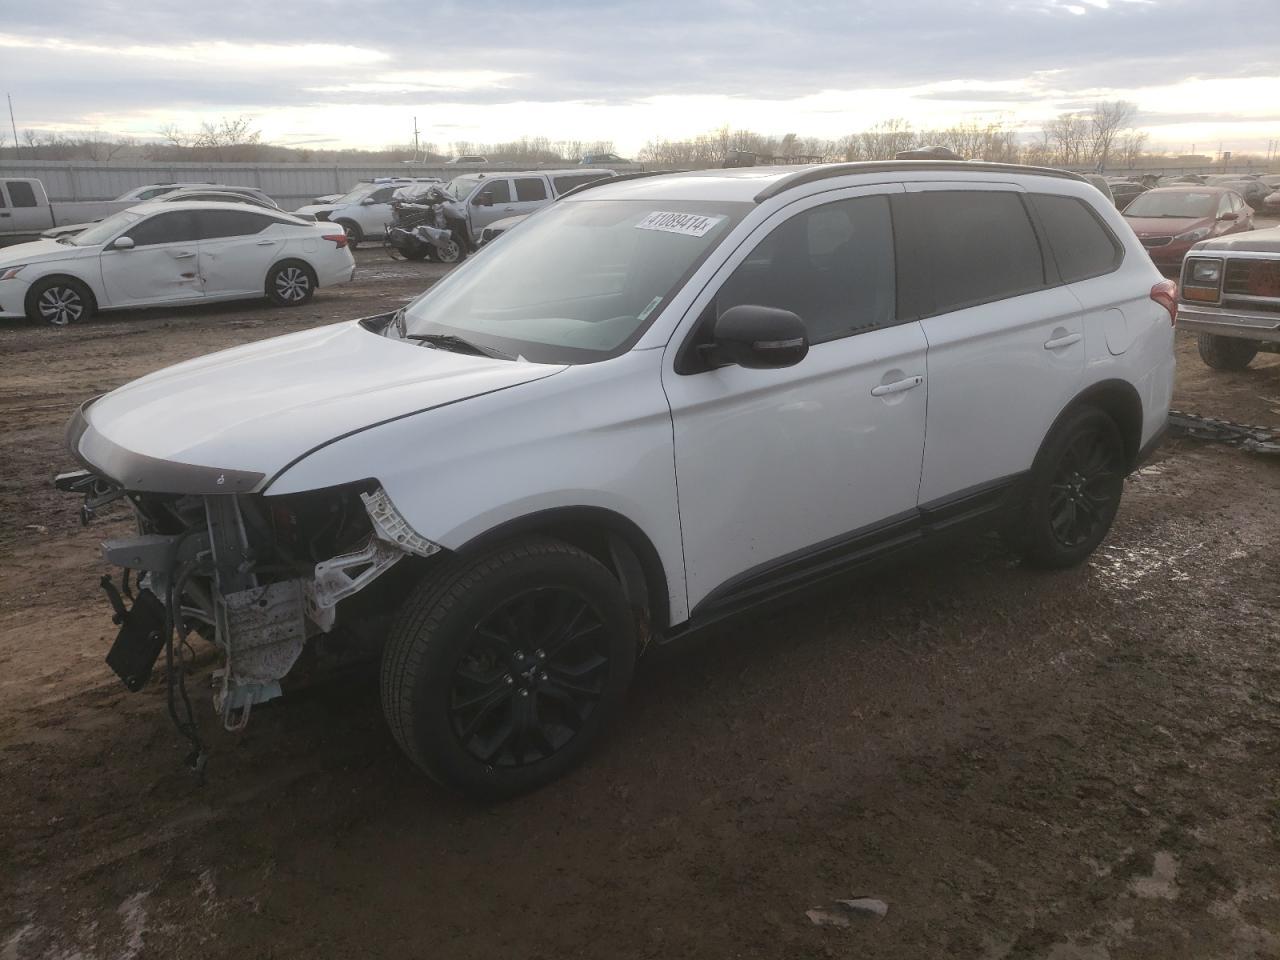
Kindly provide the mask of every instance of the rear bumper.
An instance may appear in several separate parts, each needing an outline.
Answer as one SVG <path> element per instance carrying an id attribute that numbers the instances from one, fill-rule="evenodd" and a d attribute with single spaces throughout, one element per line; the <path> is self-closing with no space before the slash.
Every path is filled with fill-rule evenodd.
<path id="1" fill-rule="evenodd" d="M 1251 311 L 1234 308 L 1197 305 L 1179 302 L 1176 327 L 1184 332 L 1205 333 L 1272 343 L 1280 343 L 1280 313 L 1265 311 Z"/>

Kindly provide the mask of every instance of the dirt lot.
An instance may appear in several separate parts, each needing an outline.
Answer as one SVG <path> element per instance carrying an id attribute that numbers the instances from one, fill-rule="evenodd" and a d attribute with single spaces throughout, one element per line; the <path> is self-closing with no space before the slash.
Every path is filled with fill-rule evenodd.
<path id="1" fill-rule="evenodd" d="M 1056 960 L 1280 957 L 1280 460 L 1177 441 L 1132 479 L 1113 535 L 1085 568 L 1049 576 L 1023 570 L 992 540 L 673 647 L 642 664 L 624 728 L 573 777 L 516 803 L 477 809 L 442 794 L 413 771 L 384 729 L 372 673 L 323 680 L 259 712 L 239 738 L 215 730 L 204 693 L 210 658 L 195 681 L 214 752 L 203 787 L 179 767 L 185 750 L 165 719 L 161 686 L 129 695 L 102 663 L 113 630 L 98 588 L 97 542 L 125 524 L 77 525 L 74 502 L 54 494 L 47 481 L 67 464 L 60 433 L 74 403 L 152 369 L 220 347 L 388 308 L 419 290 L 440 268 L 391 262 L 377 249 L 360 253 L 362 280 L 293 311 L 253 305 L 116 316 L 68 331 L 1 326 L 0 533 L 0 958 L 671 957 L 1045 958 Z M 1177 403 L 1182 409 L 1280 426 L 1280 356 L 1265 356 L 1243 374 L 1210 373 L 1182 339 Z M 860 894 L 887 902 L 887 918 L 815 927 L 805 911 Z"/>

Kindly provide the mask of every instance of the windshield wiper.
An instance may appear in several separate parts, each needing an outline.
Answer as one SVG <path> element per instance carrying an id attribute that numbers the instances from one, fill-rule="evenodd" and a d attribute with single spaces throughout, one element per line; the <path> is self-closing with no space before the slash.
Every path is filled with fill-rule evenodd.
<path id="1" fill-rule="evenodd" d="M 513 356 L 489 346 L 483 346 L 455 335 L 449 334 L 406 334 L 403 339 L 426 343 L 435 348 L 505 360 L 515 360 Z"/>

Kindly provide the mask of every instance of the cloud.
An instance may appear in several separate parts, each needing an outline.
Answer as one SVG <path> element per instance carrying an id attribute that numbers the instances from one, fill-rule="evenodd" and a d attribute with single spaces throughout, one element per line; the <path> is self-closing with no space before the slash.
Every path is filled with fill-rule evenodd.
<path id="1" fill-rule="evenodd" d="M 633 149 L 654 134 L 677 135 L 723 123 L 823 135 L 900 115 L 925 128 L 972 116 L 1005 115 L 1027 128 L 1059 109 L 1082 109 L 1101 99 L 1133 98 L 1144 111 L 1269 117 L 1278 92 L 1273 43 L 1250 0 L 1218 0 L 1209 30 L 1202 3 L 1186 0 L 1009 0 L 1000 3 L 933 0 L 765 3 L 761 0 L 648 0 L 551 0 L 533 7 L 513 0 L 436 0 L 426 12 L 387 0 L 274 0 L 269 20 L 289 28 L 263 41 L 263 6 L 243 0 L 187 6 L 152 0 L 60 0 L 54 39 L 47 0 L 8 0 L 0 38 L 0 56 L 23 124 L 46 129 L 118 128 L 141 136 L 171 120 L 190 124 L 224 114 L 254 116 L 269 138 L 290 129 L 325 130 L 344 142 L 371 145 L 402 139 L 415 113 L 429 136 L 499 140 L 525 133 L 612 139 Z M 1238 80 L 1228 99 L 1201 105 L 1194 85 Z M 1196 102 L 1178 108 L 1165 102 L 1163 88 L 1177 89 Z M 1152 41 L 1157 37 L 1195 38 L 1194 45 Z"/>

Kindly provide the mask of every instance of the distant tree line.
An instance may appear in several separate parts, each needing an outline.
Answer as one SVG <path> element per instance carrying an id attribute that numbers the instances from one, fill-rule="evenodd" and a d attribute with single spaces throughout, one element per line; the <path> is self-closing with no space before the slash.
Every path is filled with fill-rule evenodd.
<path id="1" fill-rule="evenodd" d="M 1148 136 L 1132 127 L 1137 111 L 1133 103 L 1122 100 L 1096 103 L 1091 109 L 1061 113 L 1032 133 L 1001 120 L 961 122 L 945 128 L 917 129 L 904 119 L 888 119 L 867 129 L 835 139 L 768 135 L 724 126 L 693 138 L 676 140 L 658 137 L 648 142 L 636 158 L 650 168 L 680 169 L 718 167 L 739 151 L 779 159 L 800 157 L 847 161 L 892 159 L 899 152 L 926 146 L 945 146 L 967 159 L 1113 170 L 1134 167 L 1147 154 Z M 430 165 L 458 155 L 477 154 L 496 162 L 533 165 L 572 164 L 588 153 L 614 152 L 612 141 L 558 140 L 534 136 L 499 143 L 453 142 L 443 151 L 434 143 L 390 145 L 381 149 L 328 149 L 283 146 L 264 142 L 252 119 L 244 116 L 203 122 L 194 131 L 167 124 L 155 139 L 62 134 L 29 130 L 21 132 L 16 150 L 0 135 L 0 156 L 39 160 L 141 160 L 165 162 L 304 162 L 380 164 L 416 160 Z"/>
<path id="2" fill-rule="evenodd" d="M 831 161 L 891 160 L 897 153 L 927 146 L 943 146 L 968 159 L 1061 166 L 1130 167 L 1145 150 L 1148 135 L 1130 128 L 1137 108 L 1124 100 L 1096 104 L 1091 110 L 1059 114 L 1029 141 L 1005 121 L 966 122 L 939 129 L 916 129 L 904 119 L 888 119 L 866 130 L 832 140 L 767 136 L 748 130 L 732 130 L 729 126 L 686 140 L 652 139 L 640 152 L 639 160 L 656 167 L 689 168 L 721 166 L 736 151 L 778 158 L 818 156 Z"/>

